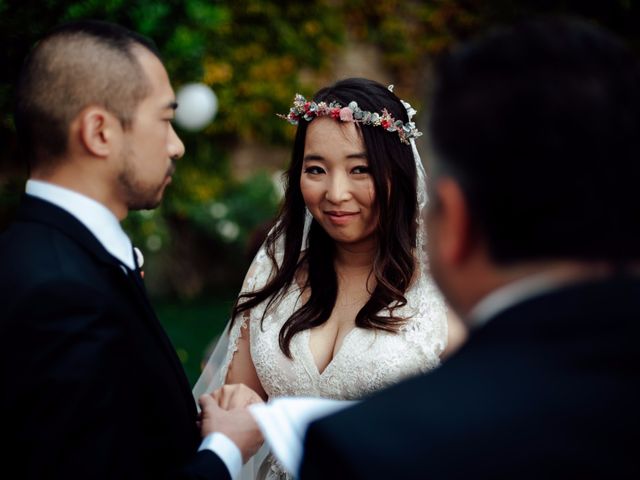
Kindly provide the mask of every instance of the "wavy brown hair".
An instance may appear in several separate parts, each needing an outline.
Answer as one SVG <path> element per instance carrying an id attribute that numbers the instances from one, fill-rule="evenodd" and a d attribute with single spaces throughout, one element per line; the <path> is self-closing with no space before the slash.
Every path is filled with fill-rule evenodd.
<path id="1" fill-rule="evenodd" d="M 375 190 L 375 206 L 378 212 L 378 223 L 375 232 L 377 246 L 371 275 L 375 278 L 376 285 L 369 299 L 356 316 L 356 327 L 396 332 L 406 319 L 394 316 L 394 310 L 406 304 L 405 294 L 417 268 L 415 257 L 417 222 L 416 166 L 410 146 L 402 143 L 397 134 L 388 132 L 381 128 L 356 124 L 363 137 Z M 316 221 L 312 221 L 306 250 L 301 253 L 305 216 L 305 205 L 299 183 L 302 170 L 305 140 L 308 122 L 301 120 L 297 128 L 291 163 L 285 175 L 286 188 L 283 203 L 274 228 L 266 238 L 266 250 L 276 272 L 264 287 L 254 292 L 240 294 L 233 309 L 233 318 L 268 300 L 266 311 L 276 302 L 280 300 L 296 278 L 296 273 L 303 267 L 307 273 L 303 291 L 310 291 L 309 299 L 284 324 L 279 335 L 280 348 L 287 357 L 291 359 L 290 342 L 298 332 L 321 325 L 328 320 L 334 308 L 339 285 L 333 263 L 326 260 L 335 256 L 335 245 L 332 239 Z M 399 99 L 383 85 L 367 79 L 350 78 L 320 90 L 313 97 L 316 102 L 337 102 L 344 106 L 355 100 L 361 109 L 380 113 L 385 107 L 394 118 L 408 122 L 407 112 Z M 281 238 L 284 244 L 284 255 L 280 266 L 275 260 L 276 245 Z M 379 315 L 386 308 L 390 315 Z"/>

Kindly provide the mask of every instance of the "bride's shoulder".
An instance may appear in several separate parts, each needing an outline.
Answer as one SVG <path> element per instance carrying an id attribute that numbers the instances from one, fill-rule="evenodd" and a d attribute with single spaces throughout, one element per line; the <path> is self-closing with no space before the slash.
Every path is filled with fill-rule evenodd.
<path id="1" fill-rule="evenodd" d="M 447 325 L 448 309 L 443 297 L 437 288 L 425 278 L 420 278 L 405 295 L 407 303 L 398 313 L 406 320 L 399 333 L 404 336 L 409 342 L 440 351 L 444 350 L 447 342 Z"/>

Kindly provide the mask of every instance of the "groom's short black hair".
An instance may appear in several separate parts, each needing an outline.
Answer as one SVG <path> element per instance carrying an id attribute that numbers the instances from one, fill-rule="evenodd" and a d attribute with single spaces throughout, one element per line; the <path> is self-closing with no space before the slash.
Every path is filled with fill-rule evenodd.
<path id="1" fill-rule="evenodd" d="M 48 32 L 34 47 L 25 60 L 16 88 L 15 115 L 18 138 L 23 151 L 32 167 L 55 163 L 66 151 L 70 123 L 81 110 L 89 105 L 103 106 L 119 118 L 124 127 L 130 126 L 137 104 L 149 94 L 149 82 L 134 54 L 135 47 L 143 48 L 160 58 L 157 48 L 151 40 L 117 24 L 92 20 L 82 20 L 63 24 Z"/>
<path id="2" fill-rule="evenodd" d="M 477 41 L 452 51 L 438 62 L 430 128 L 435 151 L 434 175 L 452 175 L 462 187 L 478 234 L 485 238 L 494 262 L 505 263 L 525 260 L 564 259 L 625 261 L 640 258 L 640 77 L 636 57 L 622 42 L 606 31 L 576 19 L 550 18 L 530 21 L 497 31 Z"/>

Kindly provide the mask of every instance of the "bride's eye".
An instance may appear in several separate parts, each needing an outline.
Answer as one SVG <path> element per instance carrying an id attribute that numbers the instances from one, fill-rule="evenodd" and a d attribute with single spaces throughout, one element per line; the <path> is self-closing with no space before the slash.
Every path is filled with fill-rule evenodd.
<path id="1" fill-rule="evenodd" d="M 370 173 L 370 170 L 368 166 L 366 165 L 361 165 L 353 168 L 351 171 L 354 174 L 366 174 Z"/>
<path id="2" fill-rule="evenodd" d="M 317 166 L 308 166 L 310 167 L 306 167 L 303 172 L 306 173 L 314 175 L 320 174 L 324 173 L 324 171 L 321 167 Z"/>

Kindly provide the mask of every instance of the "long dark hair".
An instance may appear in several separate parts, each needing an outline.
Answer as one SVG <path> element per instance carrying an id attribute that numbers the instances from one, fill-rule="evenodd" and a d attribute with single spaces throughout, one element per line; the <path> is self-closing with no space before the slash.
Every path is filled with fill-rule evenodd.
<path id="1" fill-rule="evenodd" d="M 411 282 L 417 267 L 415 257 L 417 221 L 416 168 L 411 147 L 401 142 L 397 134 L 385 131 L 382 127 L 358 126 L 363 138 L 376 193 L 375 199 L 378 216 L 378 223 L 375 233 L 377 244 L 372 274 L 377 284 L 369 299 L 356 316 L 355 323 L 357 327 L 395 332 L 407 320 L 393 316 L 393 310 L 406 304 L 405 293 Z M 286 183 L 284 201 L 275 226 L 266 239 L 266 250 L 275 268 L 275 273 L 264 287 L 254 292 L 240 294 L 233 310 L 233 318 L 265 301 L 269 301 L 265 312 L 284 295 L 292 283 L 299 268 L 306 267 L 307 273 L 303 290 L 310 289 L 309 299 L 284 324 L 279 335 L 279 344 L 284 354 L 291 359 L 290 342 L 296 333 L 322 324 L 328 320 L 335 306 L 338 284 L 333 263 L 326 260 L 334 257 L 335 245 L 332 239 L 314 219 L 309 232 L 308 248 L 301 254 L 305 216 L 305 205 L 299 183 L 302 170 L 305 140 L 308 122 L 301 120 L 297 128 L 290 167 L 285 175 Z M 350 78 L 320 90 L 314 95 L 314 101 L 337 102 L 344 106 L 355 100 L 361 109 L 380 113 L 385 107 L 394 118 L 407 122 L 407 113 L 399 99 L 383 85 L 367 79 Z M 281 238 L 284 242 L 284 256 L 279 266 L 275 258 L 276 245 Z M 389 309 L 389 316 L 378 315 L 382 309 Z"/>

